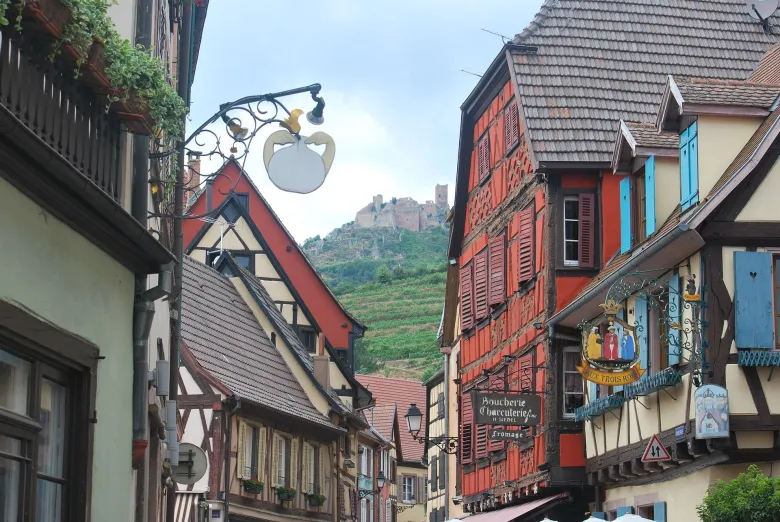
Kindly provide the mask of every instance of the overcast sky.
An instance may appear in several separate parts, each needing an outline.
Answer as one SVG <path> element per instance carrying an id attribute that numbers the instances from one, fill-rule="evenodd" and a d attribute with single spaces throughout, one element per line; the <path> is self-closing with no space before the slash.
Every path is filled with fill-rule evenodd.
<path id="1" fill-rule="evenodd" d="M 323 235 L 347 222 L 378 193 L 386 198 L 410 196 L 421 202 L 434 197 L 435 183 L 449 183 L 450 205 L 453 201 L 460 115 L 459 107 L 479 80 L 461 69 L 481 75 L 503 46 L 500 37 L 484 32 L 483 28 L 510 37 L 523 30 L 537 11 L 542 0 L 404 0 L 372 2 L 364 0 L 300 0 L 296 2 L 259 0 L 222 0 L 210 2 L 192 94 L 191 129 L 216 112 L 219 104 L 252 94 L 274 92 L 321 82 L 323 97 L 326 101 L 325 124 L 315 129 L 329 133 L 336 142 L 336 159 L 324 185 L 311 195 L 282 193 L 268 180 L 261 156 L 266 133 L 255 139 L 245 166 L 248 173 L 298 242 L 318 234 Z M 286 99 L 287 108 L 312 109 L 313 101 L 306 95 Z M 304 135 L 309 135 L 315 128 L 302 119 Z"/>

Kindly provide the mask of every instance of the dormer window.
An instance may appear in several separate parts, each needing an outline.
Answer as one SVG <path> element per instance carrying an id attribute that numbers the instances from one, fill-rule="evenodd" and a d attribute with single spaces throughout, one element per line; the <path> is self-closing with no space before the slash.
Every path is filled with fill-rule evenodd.
<path id="1" fill-rule="evenodd" d="M 697 123 L 695 122 L 681 133 L 679 146 L 680 150 L 681 208 L 684 211 L 697 203 L 699 195 L 698 172 L 698 162 Z"/>
<path id="2" fill-rule="evenodd" d="M 626 253 L 633 247 L 640 244 L 655 232 L 656 217 L 655 212 L 655 159 L 652 155 L 646 160 L 644 165 L 637 173 L 627 176 L 620 181 L 621 253 Z"/>

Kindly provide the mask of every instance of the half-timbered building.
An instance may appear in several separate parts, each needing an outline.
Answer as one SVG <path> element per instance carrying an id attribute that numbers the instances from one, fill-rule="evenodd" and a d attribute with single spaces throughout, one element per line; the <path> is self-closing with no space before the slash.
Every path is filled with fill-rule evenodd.
<path id="1" fill-rule="evenodd" d="M 424 415 L 421 432 L 414 437 L 408 430 L 404 416 L 411 404 L 423 405 L 426 403 L 425 388 L 422 382 L 408 379 L 396 378 L 387 378 L 375 375 L 357 375 L 358 380 L 371 392 L 377 407 L 395 407 L 394 429 L 391 433 L 395 451 L 395 464 L 392 472 L 397 491 L 394 511 L 396 518 L 402 522 L 419 522 L 426 519 L 427 467 L 424 462 L 425 420 Z M 371 410 L 366 412 L 370 419 Z"/>
<path id="2" fill-rule="evenodd" d="M 546 320 L 569 304 L 620 250 L 620 178 L 611 168 L 618 120 L 654 122 L 664 79 L 669 72 L 740 80 L 748 74 L 777 36 L 765 34 L 762 25 L 748 15 L 742 2 L 726 0 L 708 5 L 647 0 L 616 4 L 595 1 L 545 1 L 530 26 L 505 45 L 463 105 L 456 187 L 449 251 L 450 264 L 459 268 L 459 296 L 447 295 L 447 307 L 460 306 L 459 337 L 460 356 L 458 417 L 461 428 L 459 448 L 462 502 L 470 513 L 504 508 L 506 520 L 545 512 L 554 520 L 582 520 L 592 493 L 587 481 L 583 426 L 576 418 L 576 409 L 584 404 L 582 379 L 576 368 L 579 358 L 579 330 L 551 329 Z M 473 391 L 541 396 L 542 412 L 537 426 L 520 427 L 526 434 L 522 442 L 489 440 L 489 425 L 476 423 L 471 401 Z M 715 39 L 707 26 L 725 26 Z M 445 319 L 453 325 L 454 315 L 445 311 Z M 659 163 L 668 162 L 660 146 Z M 682 39 L 672 44 L 668 34 Z"/>
<path id="3" fill-rule="evenodd" d="M 358 506 L 356 457 L 358 432 L 370 426 L 355 410 L 354 390 L 346 389 L 343 366 L 328 354 L 321 335 L 311 355 L 259 279 L 225 251 L 215 260 L 219 270 L 186 257 L 183 297 L 183 363 L 180 374 L 180 403 L 183 440 L 202 447 L 208 455 L 209 469 L 202 480 L 186 489 L 206 491 L 209 499 L 225 499 L 225 513 L 232 520 L 281 520 L 285 519 L 344 520 L 356 516 Z"/>
<path id="4" fill-rule="evenodd" d="M 780 129 L 778 108 L 780 68 L 769 58 L 745 81 L 667 77 L 655 125 L 621 122 L 614 151 L 613 168 L 620 177 L 620 252 L 572 302 L 551 319 L 556 329 L 581 327 L 583 343 L 573 340 L 571 351 L 590 350 L 589 335 L 603 335 L 598 324 L 617 326 L 622 340 L 636 339 L 634 352 L 619 355 L 624 359 L 636 357 L 639 379 L 621 386 L 587 382 L 587 403 L 576 410 L 576 418 L 586 420 L 587 471 L 591 482 L 598 490 L 593 511 L 607 521 L 628 512 L 656 521 L 693 520 L 709 485 L 717 480 L 734 478 L 751 463 L 759 463 L 769 475 L 780 458 L 777 387 L 770 376 L 778 364 L 780 263 L 780 213 L 772 202 L 780 187 Z M 652 436 L 659 438 L 654 449 Z"/>
<path id="5" fill-rule="evenodd" d="M 365 411 L 365 416 L 372 428 L 383 440 L 379 456 L 379 471 L 385 479 L 384 484 L 376 498 L 379 522 L 396 522 L 397 480 L 397 456 L 395 444 L 399 437 L 396 409 L 395 405 L 385 405 L 383 406 L 375 406 Z"/>
<path id="6" fill-rule="evenodd" d="M 446 409 L 444 386 L 444 370 L 437 372 L 425 382 L 426 394 L 425 418 L 427 423 L 426 432 L 428 439 L 425 449 L 425 459 L 427 463 L 429 476 L 426 509 L 428 522 L 445 522 L 445 516 L 446 494 L 445 490 L 448 477 L 446 463 L 447 454 L 444 450 L 446 446 L 442 447 L 443 442 L 435 443 L 430 443 L 431 438 L 441 441 L 445 435 Z"/>
<path id="7" fill-rule="evenodd" d="M 204 188 L 191 196 L 189 211 L 193 216 L 220 209 L 206 222 L 195 219 L 186 221 L 184 228 L 186 250 L 194 259 L 213 265 L 222 251 L 230 251 L 234 259 L 259 278 L 288 323 L 292 326 L 310 353 L 314 353 L 319 335 L 323 334 L 327 349 L 340 358 L 346 368 L 354 369 L 354 342 L 364 334 L 365 327 L 345 309 L 331 292 L 262 195 L 236 160 L 230 160 L 213 176 L 204 183 Z M 353 379 L 354 371 L 346 372 L 352 388 L 362 393 L 362 389 Z M 197 178 L 199 171 L 199 161 L 191 164 L 192 177 Z M 360 396 L 362 406 L 368 405 L 366 396 Z"/>

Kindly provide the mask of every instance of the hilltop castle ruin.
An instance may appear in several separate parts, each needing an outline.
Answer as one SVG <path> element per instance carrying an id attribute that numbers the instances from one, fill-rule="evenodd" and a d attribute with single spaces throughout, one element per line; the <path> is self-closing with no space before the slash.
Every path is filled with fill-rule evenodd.
<path id="1" fill-rule="evenodd" d="M 373 202 L 356 213 L 355 226 L 362 228 L 373 228 L 378 227 L 401 228 L 416 232 L 439 226 L 443 226 L 444 220 L 450 208 L 448 202 L 448 185 L 435 185 L 435 200 L 420 204 L 412 198 L 394 198 L 384 203 L 382 195 L 374 196 Z"/>

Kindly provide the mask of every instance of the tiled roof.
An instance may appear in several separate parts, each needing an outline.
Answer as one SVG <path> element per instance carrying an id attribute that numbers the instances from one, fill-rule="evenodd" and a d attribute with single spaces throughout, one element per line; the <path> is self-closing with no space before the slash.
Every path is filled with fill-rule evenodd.
<path id="1" fill-rule="evenodd" d="M 728 79 L 744 79 L 749 75 L 769 47 L 780 40 L 779 34 L 766 35 L 759 21 L 747 15 L 744 0 L 546 0 L 534 20 L 509 46 L 525 122 L 535 160 L 539 162 L 610 162 L 619 121 L 654 122 L 667 75 Z M 780 19 L 774 14 L 770 21 L 774 27 Z"/>
<path id="2" fill-rule="evenodd" d="M 220 381 L 237 396 L 282 413 L 292 415 L 331 428 L 335 428 L 328 418 L 317 411 L 283 359 L 259 324 L 246 302 L 241 298 L 232 282 L 215 270 L 185 255 L 183 271 L 182 314 L 182 338 L 202 367 Z"/>
<path id="3" fill-rule="evenodd" d="M 649 123 L 625 122 L 626 126 L 630 132 L 638 147 L 659 148 L 679 148 L 679 137 L 678 133 L 665 131 L 659 133 L 655 124 Z"/>
<path id="4" fill-rule="evenodd" d="M 389 441 L 392 437 L 393 420 L 396 413 L 396 405 L 385 405 L 383 406 L 376 406 L 366 411 L 365 415 L 367 422 L 373 426 L 380 435 Z"/>
<path id="5" fill-rule="evenodd" d="M 357 380 L 362 384 L 372 393 L 377 407 L 386 406 L 396 407 L 399 426 L 401 453 L 403 460 L 408 462 L 419 461 L 424 457 L 424 445 L 414 440 L 406 427 L 406 421 L 404 417 L 411 403 L 415 403 L 424 414 L 426 401 L 426 389 L 422 382 L 408 379 L 389 378 L 373 375 L 356 375 Z M 417 438 L 421 438 L 425 436 L 426 419 L 423 417 L 422 428 Z"/>
<path id="6" fill-rule="evenodd" d="M 763 84 L 745 81 L 704 79 L 681 79 L 675 78 L 675 82 L 686 104 L 716 105 L 750 107 L 770 109 L 780 94 L 780 85 Z"/>
<path id="7" fill-rule="evenodd" d="M 780 44 L 776 44 L 766 53 L 759 64 L 749 78 L 752 81 L 764 83 L 776 84 L 780 83 Z"/>

